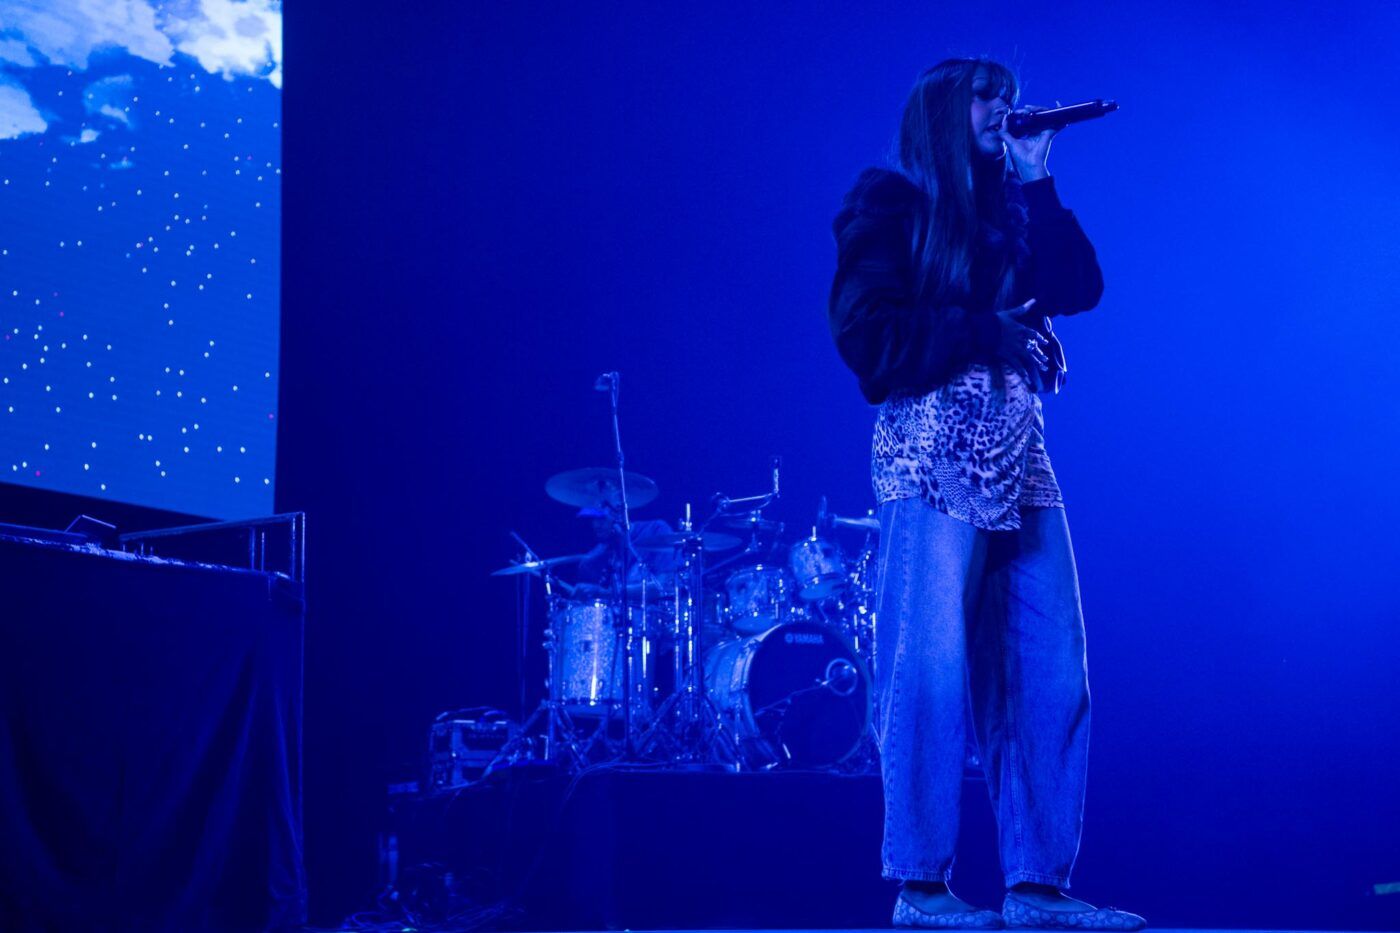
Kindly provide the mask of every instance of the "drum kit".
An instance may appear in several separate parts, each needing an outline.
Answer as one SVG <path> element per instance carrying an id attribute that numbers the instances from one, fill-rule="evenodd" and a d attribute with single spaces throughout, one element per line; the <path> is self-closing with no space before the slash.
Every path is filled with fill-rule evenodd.
<path id="1" fill-rule="evenodd" d="M 590 553 L 543 558 L 525 545 L 520 557 L 494 574 L 543 580 L 547 605 L 545 640 L 548 668 L 546 698 L 502 753 L 503 759 L 546 758 L 578 767 L 614 760 L 736 770 L 816 767 L 858 772 L 875 766 L 871 732 L 875 651 L 875 580 L 879 523 L 873 516 L 843 517 L 828 512 L 824 498 L 807 533 L 794 541 L 784 535 L 785 525 L 764 515 L 779 498 L 777 460 L 770 492 L 738 499 L 715 495 L 705 520 L 693 520 L 689 503 L 677 529 L 658 521 L 633 523 L 627 508 L 639 508 L 658 498 L 658 484 L 642 475 L 610 468 L 576 470 L 552 476 L 544 486 L 549 497 L 594 518 L 601 543 Z M 564 567 L 579 580 L 571 584 L 560 576 Z"/>

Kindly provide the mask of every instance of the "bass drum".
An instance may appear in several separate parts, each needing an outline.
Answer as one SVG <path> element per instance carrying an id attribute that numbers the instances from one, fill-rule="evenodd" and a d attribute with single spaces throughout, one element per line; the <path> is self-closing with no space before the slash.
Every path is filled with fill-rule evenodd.
<path id="1" fill-rule="evenodd" d="M 770 768 L 778 765 L 811 768 L 837 765 L 861 748 L 871 718 L 871 687 L 866 667 L 851 647 L 834 629 L 814 623 L 795 623 L 775 627 L 753 637 L 721 643 L 708 653 L 705 663 L 706 686 L 711 699 L 734 731 L 745 767 Z"/>

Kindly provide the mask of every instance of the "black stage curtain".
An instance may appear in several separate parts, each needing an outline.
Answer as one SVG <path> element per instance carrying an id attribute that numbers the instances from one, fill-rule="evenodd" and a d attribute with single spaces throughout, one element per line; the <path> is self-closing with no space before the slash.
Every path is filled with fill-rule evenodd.
<path id="1" fill-rule="evenodd" d="M 265 574 L 135 559 L 0 538 L 0 841 L 0 928 L 7 930 L 153 931 L 258 930 L 295 926 L 304 918 L 306 886 L 302 860 L 301 743 L 303 605 L 300 585 Z"/>
<path id="2" fill-rule="evenodd" d="M 879 776 L 795 771 L 733 774 L 598 767 L 574 779 L 535 767 L 504 768 L 480 784 L 455 792 L 397 800 L 392 823 L 399 854 L 401 903 L 425 926 L 435 922 L 456 930 L 486 918 L 500 929 L 535 931 L 570 930 L 872 929 L 888 926 L 897 886 L 881 879 L 880 851 L 883 804 Z M 995 878 L 994 834 L 984 792 L 970 784 L 959 866 Z"/>

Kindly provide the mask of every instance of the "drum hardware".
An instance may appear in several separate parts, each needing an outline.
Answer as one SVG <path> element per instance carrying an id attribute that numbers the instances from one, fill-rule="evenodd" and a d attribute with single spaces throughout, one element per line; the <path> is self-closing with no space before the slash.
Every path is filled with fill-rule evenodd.
<path id="1" fill-rule="evenodd" d="M 677 536 L 680 567 L 675 576 L 673 627 L 673 693 L 659 705 L 650 728 L 642 735 L 638 745 L 643 755 L 663 749 L 672 763 L 687 767 L 706 767 L 734 758 L 735 749 L 720 727 L 720 714 L 708 697 L 699 647 L 699 637 L 704 606 L 704 555 L 707 550 L 706 535 L 693 528 L 691 505 L 687 503 Z"/>
<path id="2" fill-rule="evenodd" d="M 770 458 L 771 480 L 771 488 L 767 493 L 737 498 L 732 498 L 718 492 L 711 500 L 714 511 L 711 517 L 702 528 L 718 518 L 739 513 L 745 515 L 755 515 L 778 500 L 780 496 L 781 457 L 775 455 Z"/>
<path id="3" fill-rule="evenodd" d="M 774 711 L 781 711 L 785 713 L 791 708 L 794 702 L 799 700 L 805 695 L 826 689 L 839 698 L 850 698 L 861 685 L 861 680 L 854 663 L 844 658 L 838 657 L 829 662 L 821 677 L 808 686 L 798 688 L 766 706 L 754 711 L 755 718 Z"/>
<path id="4" fill-rule="evenodd" d="M 772 548 L 751 540 L 742 550 L 706 567 L 705 576 L 707 582 L 714 582 L 721 590 L 729 574 L 735 573 L 735 568 L 751 567 L 768 560 Z"/>
<path id="5" fill-rule="evenodd" d="M 740 638 L 754 635 L 791 619 L 793 587 L 785 571 L 770 559 L 784 526 L 779 522 L 764 518 L 761 512 L 780 498 L 781 458 L 771 458 L 771 488 L 763 494 L 734 498 L 718 493 L 712 500 L 714 512 L 704 525 L 717 524 L 725 527 L 749 530 L 749 539 L 743 551 L 722 562 L 716 569 L 728 568 L 723 577 L 715 576 L 724 597 L 723 620 L 725 627 Z"/>
<path id="6" fill-rule="evenodd" d="M 878 534 L 880 530 L 879 519 L 871 515 L 859 517 L 853 517 L 831 516 L 831 522 L 834 526 L 862 530 Z"/>
<path id="7" fill-rule="evenodd" d="M 541 730 L 539 753 L 550 759 L 562 757 L 570 766 L 581 767 L 605 758 L 615 758 L 625 750 L 633 709 L 645 705 L 652 653 L 649 639 L 643 636 L 640 647 L 632 640 L 637 625 L 646 634 L 655 602 L 645 565 L 638 563 L 643 572 L 640 581 L 624 588 L 619 578 L 602 598 L 581 598 L 584 585 L 572 586 L 554 577 L 553 567 L 577 562 L 586 554 L 543 559 L 517 534 L 511 533 L 524 550 L 521 557 L 496 575 L 514 575 L 527 582 L 535 576 L 543 579 L 548 613 L 543 645 L 547 658 L 546 696 L 521 729 L 521 740 L 502 751 L 503 759 L 535 758 L 531 735 Z M 621 745 L 612 738 L 619 713 L 623 721 Z M 528 641 L 526 617 L 522 611 L 521 641 Z M 642 667 L 639 677 L 632 665 L 639 653 Z M 522 601 L 528 603 L 528 589 Z"/>
<path id="8" fill-rule="evenodd" d="M 772 488 L 759 495 L 733 498 L 717 493 L 705 521 L 693 521 L 689 503 L 678 531 L 633 538 L 627 505 L 654 500 L 658 489 L 651 479 L 623 471 L 617 423 L 615 376 L 610 375 L 618 469 L 573 470 L 550 478 L 545 489 L 552 498 L 620 524 L 620 541 L 602 585 L 568 585 L 556 576 L 559 569 L 595 559 L 605 551 L 542 558 L 521 541 L 522 556 L 493 575 L 516 577 L 526 589 L 535 577 L 543 580 L 547 598 L 546 648 L 549 666 L 545 699 L 501 754 L 501 761 L 545 756 L 577 768 L 608 758 L 651 761 L 685 767 L 770 768 L 787 766 L 855 770 L 871 767 L 871 722 L 877 520 L 830 515 L 824 497 L 810 535 L 790 544 L 782 539 L 784 524 L 762 514 L 780 498 L 780 460 L 772 459 Z M 839 537 L 847 530 L 865 531 L 865 544 L 850 558 Z"/>
<path id="9" fill-rule="evenodd" d="M 735 498 L 718 493 L 710 500 L 714 511 L 701 528 L 706 528 L 712 524 L 749 531 L 749 540 L 743 552 L 731 560 L 740 560 L 750 555 L 764 555 L 771 549 L 784 527 L 782 523 L 762 518 L 762 511 L 778 501 L 780 494 L 781 457 L 773 456 L 770 461 L 771 473 L 771 487 L 766 493 Z M 764 542 L 765 535 L 769 539 L 766 546 Z"/>
<path id="10" fill-rule="evenodd" d="M 519 630 L 520 643 L 518 665 L 521 673 L 523 710 L 523 668 L 528 639 L 529 580 L 536 575 L 543 580 L 550 620 L 545 632 L 545 647 L 548 667 L 546 696 L 521 726 L 517 734 L 503 746 L 497 756 L 497 761 L 514 761 L 537 756 L 550 760 L 563 756 L 572 768 L 586 767 L 595 757 L 595 750 L 601 747 L 606 757 L 615 754 L 608 736 L 612 706 L 607 702 L 605 680 L 595 676 L 589 653 L 616 656 L 602 646 L 570 644 L 583 641 L 583 636 L 566 624 L 562 633 L 558 631 L 560 606 L 569 605 L 564 598 L 555 594 L 556 588 L 562 594 L 571 593 L 574 588 L 552 577 L 551 568 L 568 560 L 542 559 L 516 532 L 510 532 L 523 549 L 522 558 L 506 569 L 527 564 L 538 565 L 517 574 L 524 587 Z M 573 713 L 598 713 L 604 713 L 587 732 L 574 719 Z M 561 657 L 571 646 L 586 656 L 582 658 Z M 603 637 L 611 644 L 615 644 L 612 632 Z M 541 733 L 539 747 L 535 745 L 534 735 Z M 584 621 L 598 624 L 596 617 Z M 575 696 L 581 689 L 586 696 Z"/>
<path id="11" fill-rule="evenodd" d="M 846 579 L 834 587 L 830 601 L 819 603 L 818 608 L 824 614 L 833 614 L 841 620 L 841 626 L 867 664 L 872 679 L 876 676 L 875 623 L 876 588 L 878 576 L 877 543 L 880 527 L 873 508 L 863 516 L 851 517 L 830 513 L 827 496 L 822 496 L 819 500 L 813 538 L 820 538 L 823 534 L 832 535 L 841 530 L 857 530 L 866 532 L 861 549 L 844 573 Z"/>
<path id="12" fill-rule="evenodd" d="M 517 715 L 525 720 L 527 698 L 524 674 L 529 648 L 529 611 L 531 591 L 530 582 L 532 576 L 543 576 L 546 600 L 552 599 L 555 582 L 566 593 L 571 593 L 572 587 L 562 581 L 554 581 L 549 572 L 551 565 L 540 558 L 520 534 L 513 530 L 509 534 L 522 549 L 521 557 L 516 561 L 516 565 L 531 565 L 530 576 L 520 576 L 519 595 L 516 611 L 517 628 L 516 665 L 519 692 L 518 696 Z"/>
<path id="13" fill-rule="evenodd" d="M 826 496 L 822 496 L 819 501 L 817 517 L 817 528 L 825 530 L 838 527 L 865 530 L 878 534 L 880 530 L 879 520 L 875 515 L 875 509 L 868 509 L 866 515 L 858 517 L 849 517 L 832 514 L 828 509 L 828 501 Z"/>
<path id="14" fill-rule="evenodd" d="M 492 575 L 518 577 L 527 584 L 521 602 L 528 606 L 528 581 L 535 576 L 544 580 L 547 622 L 543 646 L 547 657 L 546 695 L 522 727 L 520 739 L 501 752 L 504 761 L 531 757 L 562 758 L 572 767 L 582 767 L 602 759 L 634 756 L 638 724 L 650 720 L 650 691 L 656 654 L 651 625 L 658 606 L 656 581 L 631 543 L 628 502 L 649 503 L 659 494 L 657 484 L 647 477 L 622 470 L 614 390 L 613 413 L 614 439 L 619 448 L 619 469 L 592 468 L 556 474 L 545 483 L 547 495 L 559 502 L 600 513 L 599 517 L 618 523 L 623 546 L 609 586 L 571 585 L 555 577 L 555 569 L 596 556 L 592 553 L 543 558 L 512 532 L 522 549 L 521 557 Z M 528 627 L 522 610 L 520 662 L 523 716 L 524 656 Z M 532 734 L 541 732 L 539 750 L 530 747 Z M 618 719 L 621 723 L 620 743 L 616 740 Z M 633 569 L 641 572 L 629 581 Z"/>
<path id="15" fill-rule="evenodd" d="M 878 557 L 873 534 L 868 534 L 850 573 L 850 581 L 847 598 L 849 602 L 849 634 L 859 654 L 866 659 L 872 678 L 877 675 L 876 658 L 876 588 L 878 573 Z"/>
<path id="16" fill-rule="evenodd" d="M 637 547 L 646 550 L 673 550 L 699 543 L 702 550 L 709 552 L 727 550 L 737 547 L 741 542 L 739 538 L 721 533 L 693 531 L 651 536 L 637 542 Z"/>

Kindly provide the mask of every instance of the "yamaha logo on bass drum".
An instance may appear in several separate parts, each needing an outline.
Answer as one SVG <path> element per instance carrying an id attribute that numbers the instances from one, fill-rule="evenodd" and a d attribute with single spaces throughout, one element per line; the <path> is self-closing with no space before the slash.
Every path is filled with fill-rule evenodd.
<path id="1" fill-rule="evenodd" d="M 791 644 L 822 645 L 826 644 L 826 639 L 821 633 L 811 632 L 787 632 L 784 637 L 785 642 Z"/>

